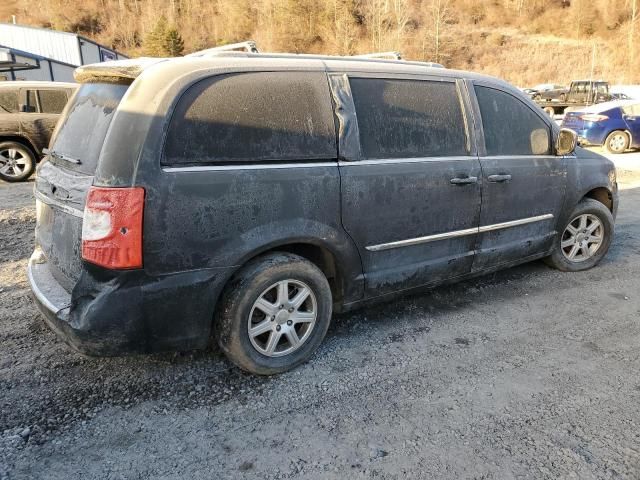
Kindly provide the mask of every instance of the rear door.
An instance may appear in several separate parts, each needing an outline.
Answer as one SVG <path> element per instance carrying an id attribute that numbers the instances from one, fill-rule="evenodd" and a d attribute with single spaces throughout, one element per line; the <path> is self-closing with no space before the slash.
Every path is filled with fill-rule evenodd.
<path id="1" fill-rule="evenodd" d="M 548 118 L 539 109 L 535 109 L 513 94 L 482 82 L 475 82 L 474 89 L 478 116 L 481 120 L 484 142 L 479 143 L 483 180 L 482 203 L 478 249 L 473 270 L 483 270 L 489 267 L 507 264 L 548 251 L 551 247 L 555 234 L 556 221 L 563 206 L 566 182 L 566 158 L 554 156 L 552 149 L 552 130 Z"/>
<path id="2" fill-rule="evenodd" d="M 348 75 L 331 76 L 340 124 L 340 164 L 343 225 L 357 245 L 363 262 L 367 292 L 372 296 L 433 283 L 469 272 L 472 266 L 480 208 L 480 166 L 471 146 L 460 82 L 449 78 L 384 76 Z"/>

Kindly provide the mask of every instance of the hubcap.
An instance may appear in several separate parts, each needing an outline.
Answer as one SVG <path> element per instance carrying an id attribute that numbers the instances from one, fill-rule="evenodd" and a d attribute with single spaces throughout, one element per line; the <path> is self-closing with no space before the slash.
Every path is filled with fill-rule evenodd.
<path id="1" fill-rule="evenodd" d="M 315 324 L 317 316 L 317 303 L 316 298 L 311 288 L 304 283 L 297 280 L 288 279 L 275 283 L 262 292 L 253 305 L 248 318 L 248 333 L 252 346 L 263 355 L 270 357 L 284 356 L 297 350 L 308 340 Z"/>
<path id="2" fill-rule="evenodd" d="M 614 151 L 622 151 L 625 149 L 626 137 L 622 134 L 615 134 L 611 139 L 609 143 L 610 149 Z"/>
<path id="3" fill-rule="evenodd" d="M 591 214 L 583 214 L 573 219 L 566 228 L 561 239 L 561 249 L 565 258 L 572 262 L 580 262 L 585 261 L 593 257 L 600 247 L 604 239 L 604 228 L 602 223 L 599 218 Z"/>
<path id="4" fill-rule="evenodd" d="M 23 174 L 27 168 L 27 159 L 21 152 L 16 149 L 4 149 L 0 151 L 0 173 L 6 176 L 17 177 Z"/>

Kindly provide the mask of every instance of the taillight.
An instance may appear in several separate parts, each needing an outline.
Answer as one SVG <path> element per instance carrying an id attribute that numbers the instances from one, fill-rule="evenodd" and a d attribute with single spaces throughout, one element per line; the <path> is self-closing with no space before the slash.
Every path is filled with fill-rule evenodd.
<path id="1" fill-rule="evenodd" d="M 142 268 L 142 224 L 144 205 L 144 189 L 140 187 L 124 188 L 113 188 L 91 187 L 88 193 L 84 212 L 82 234 L 82 258 L 87 261 L 108 268 L 117 269 Z"/>
<path id="2" fill-rule="evenodd" d="M 603 121 L 608 120 L 609 117 L 604 115 L 596 114 L 584 114 L 579 117 L 579 118 L 584 121 L 591 122 L 599 122 Z"/>

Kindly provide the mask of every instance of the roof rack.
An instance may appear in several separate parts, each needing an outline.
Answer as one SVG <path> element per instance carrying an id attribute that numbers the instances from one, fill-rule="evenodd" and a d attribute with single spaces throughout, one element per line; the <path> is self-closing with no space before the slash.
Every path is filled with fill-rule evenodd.
<path id="1" fill-rule="evenodd" d="M 244 51 L 250 53 L 260 53 L 258 49 L 255 41 L 251 40 L 247 41 L 224 45 L 211 48 L 194 52 L 185 56 L 190 57 L 200 57 L 214 55 L 218 54 L 219 52 L 238 51 Z"/>
<path id="2" fill-rule="evenodd" d="M 380 59 L 402 60 L 401 53 L 396 51 L 390 51 L 388 52 L 382 52 L 354 55 L 351 57 L 356 58 Z"/>

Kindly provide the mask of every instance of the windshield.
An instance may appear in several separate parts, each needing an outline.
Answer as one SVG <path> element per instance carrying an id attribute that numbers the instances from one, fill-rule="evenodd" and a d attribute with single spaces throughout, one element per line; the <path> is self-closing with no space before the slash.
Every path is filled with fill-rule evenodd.
<path id="1" fill-rule="evenodd" d="M 78 172 L 91 175 L 95 173 L 100 152 L 102 148 L 107 131 L 116 109 L 128 86 L 115 84 L 101 84 L 95 83 L 82 85 L 67 107 L 64 117 L 60 124 L 51 149 L 51 161 L 55 163 Z"/>

